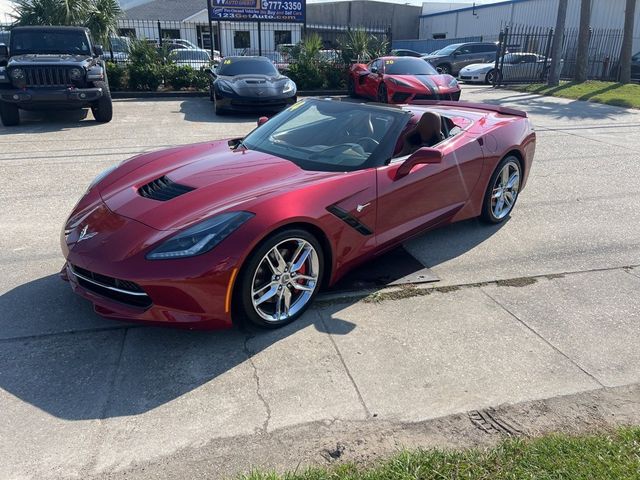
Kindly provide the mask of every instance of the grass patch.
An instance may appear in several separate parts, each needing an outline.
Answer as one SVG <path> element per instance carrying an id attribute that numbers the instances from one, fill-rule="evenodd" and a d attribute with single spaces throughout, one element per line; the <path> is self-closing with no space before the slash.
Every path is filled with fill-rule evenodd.
<path id="1" fill-rule="evenodd" d="M 545 84 L 535 84 L 510 87 L 518 91 L 527 92 L 550 96 L 579 100 L 588 101 L 630 108 L 640 108 L 640 84 L 623 84 L 610 82 L 592 81 L 588 81 L 583 83 L 569 82 L 561 82 L 559 86 L 551 87 Z"/>
<path id="2" fill-rule="evenodd" d="M 623 480 L 640 479 L 640 427 L 619 429 L 613 432 L 583 436 L 552 435 L 534 439 L 508 439 L 491 449 L 443 450 L 423 450 L 402 452 L 390 459 L 370 468 L 362 468 L 352 465 L 340 465 L 329 469 L 315 468 L 299 473 L 287 473 L 283 475 L 256 472 L 239 478 L 245 480 L 427 480 L 435 479 L 496 480 Z"/>

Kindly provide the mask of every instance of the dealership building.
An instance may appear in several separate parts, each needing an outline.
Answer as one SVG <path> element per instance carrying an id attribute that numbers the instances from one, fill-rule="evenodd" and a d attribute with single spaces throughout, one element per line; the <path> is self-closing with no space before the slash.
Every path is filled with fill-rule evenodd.
<path id="1" fill-rule="evenodd" d="M 424 2 L 420 19 L 420 39 L 454 39 L 468 37 L 496 38 L 503 27 L 508 24 L 517 24 L 553 28 L 555 25 L 559 0 L 510 0 L 502 2 L 475 6 L 472 2 L 466 4 L 446 2 Z M 625 0 L 591 0 L 591 28 L 596 29 L 623 29 L 625 17 Z M 575 28 L 579 27 L 580 7 L 581 0 L 568 0 L 566 28 Z M 640 50 L 640 5 L 636 10 L 634 38 L 634 52 Z"/>

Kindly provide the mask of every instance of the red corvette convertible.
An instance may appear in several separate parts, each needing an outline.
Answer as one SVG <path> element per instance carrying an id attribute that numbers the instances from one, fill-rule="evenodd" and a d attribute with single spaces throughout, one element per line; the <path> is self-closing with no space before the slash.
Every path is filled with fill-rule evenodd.
<path id="1" fill-rule="evenodd" d="M 93 302 L 97 313 L 108 317 L 195 328 L 231 327 L 232 319 L 247 319 L 260 326 L 279 327 L 296 319 L 308 307 L 321 287 L 333 284 L 350 269 L 418 233 L 437 226 L 479 216 L 492 223 L 502 222 L 510 213 L 527 178 L 535 151 L 535 134 L 525 113 L 500 107 L 452 102 L 431 102 L 403 107 L 363 104 L 306 98 L 265 122 L 243 138 L 200 143 L 137 156 L 99 175 L 73 210 L 60 237 L 66 263 L 61 273 L 77 293 Z"/>
<path id="2" fill-rule="evenodd" d="M 363 96 L 381 103 L 411 103 L 416 100 L 460 100 L 461 89 L 456 79 L 450 75 L 438 73 L 433 66 L 421 58 L 407 57 L 381 57 L 367 64 L 356 64 L 351 67 L 348 80 L 348 90 L 351 97 Z"/>

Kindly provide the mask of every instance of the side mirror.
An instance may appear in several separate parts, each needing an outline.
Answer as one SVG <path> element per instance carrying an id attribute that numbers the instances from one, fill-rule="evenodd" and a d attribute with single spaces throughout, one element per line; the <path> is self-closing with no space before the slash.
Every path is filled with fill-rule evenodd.
<path id="1" fill-rule="evenodd" d="M 258 127 L 266 123 L 269 119 L 269 118 L 265 116 L 261 116 L 257 121 L 257 125 Z"/>
<path id="2" fill-rule="evenodd" d="M 401 164 L 396 172 L 395 179 L 396 180 L 400 179 L 408 175 L 412 170 L 412 169 L 418 165 L 429 164 L 438 164 L 442 162 L 442 154 L 439 150 L 428 147 L 422 147 L 406 159 L 404 163 Z"/>
<path id="3" fill-rule="evenodd" d="M 97 56 L 101 56 L 104 54 L 103 47 L 100 45 L 94 45 L 94 54 Z"/>
<path id="4" fill-rule="evenodd" d="M 212 68 L 205 68 L 204 71 L 211 76 L 214 81 L 217 77 L 217 75 L 215 72 Z"/>
<path id="5" fill-rule="evenodd" d="M 461 56 L 461 52 L 460 51 L 456 51 L 451 54 L 455 57 L 459 56 L 460 54 Z"/>
<path id="6" fill-rule="evenodd" d="M 376 67 L 372 67 L 370 70 L 370 73 L 376 74 L 378 73 L 378 69 Z"/>

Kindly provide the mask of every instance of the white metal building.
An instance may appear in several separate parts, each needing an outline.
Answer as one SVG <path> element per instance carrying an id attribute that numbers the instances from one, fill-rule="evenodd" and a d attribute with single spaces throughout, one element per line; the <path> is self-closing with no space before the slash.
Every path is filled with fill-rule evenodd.
<path id="1" fill-rule="evenodd" d="M 558 0 L 510 0 L 502 2 L 484 5 L 468 6 L 452 10 L 448 8 L 433 14 L 433 3 L 424 3 L 420 23 L 420 39 L 447 38 L 453 39 L 462 37 L 481 36 L 488 38 L 496 38 L 504 24 L 509 23 L 550 27 L 555 27 L 558 4 Z M 625 0 L 592 0 L 592 8 L 591 25 L 593 29 L 600 28 L 623 29 L 625 14 Z M 575 28 L 579 27 L 580 0 L 569 0 L 566 28 Z M 634 52 L 640 51 L 640 4 L 636 9 L 634 39 Z"/>

